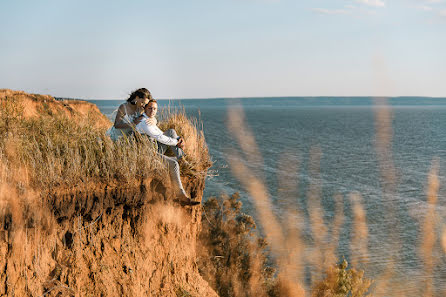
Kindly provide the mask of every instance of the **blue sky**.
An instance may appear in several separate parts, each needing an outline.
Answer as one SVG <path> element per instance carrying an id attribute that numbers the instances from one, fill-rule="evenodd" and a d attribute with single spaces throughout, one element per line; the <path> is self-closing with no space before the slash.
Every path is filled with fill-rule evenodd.
<path id="1" fill-rule="evenodd" d="M 125 98 L 134 88 L 147 87 L 158 98 L 194 98 L 262 96 L 394 96 L 409 95 L 446 97 L 446 0 L 309 0 L 305 1 L 271 0 L 110 1 L 56 0 L 25 1 L 19 0 L 0 0 L 0 87 L 68 97 L 99 99 L 104 98 L 116 99 Z"/>

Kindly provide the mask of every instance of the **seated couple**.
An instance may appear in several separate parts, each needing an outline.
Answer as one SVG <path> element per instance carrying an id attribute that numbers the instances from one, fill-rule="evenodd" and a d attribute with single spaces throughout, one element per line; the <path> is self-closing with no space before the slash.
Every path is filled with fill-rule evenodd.
<path id="1" fill-rule="evenodd" d="M 159 156 L 167 163 L 171 179 L 177 188 L 177 198 L 181 201 L 190 205 L 197 205 L 201 202 L 191 200 L 183 188 L 180 176 L 180 170 L 178 161 L 184 157 L 184 152 L 185 142 L 183 138 L 178 136 L 174 129 L 170 129 L 164 132 L 157 127 L 157 123 L 156 116 L 158 108 L 157 100 L 153 99 L 149 91 L 145 88 L 141 88 L 132 93 L 126 103 L 119 106 L 114 125 L 108 132 L 108 134 L 114 142 L 122 135 L 130 136 L 135 131 L 147 136 L 156 141 Z M 164 155 L 169 149 L 174 153 L 175 157 L 169 157 Z"/>

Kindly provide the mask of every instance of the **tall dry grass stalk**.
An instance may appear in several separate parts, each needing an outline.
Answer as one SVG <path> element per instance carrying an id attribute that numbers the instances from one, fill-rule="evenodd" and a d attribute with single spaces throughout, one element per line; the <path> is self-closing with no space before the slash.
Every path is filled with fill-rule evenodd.
<path id="1" fill-rule="evenodd" d="M 383 194 L 383 203 L 386 215 L 392 218 L 397 218 L 397 206 L 395 198 L 397 181 L 397 174 L 393 160 L 392 145 L 393 133 L 392 124 L 393 116 L 392 111 L 388 104 L 387 98 L 380 97 L 382 98 L 375 98 L 374 112 L 375 120 L 375 148 L 380 175 L 380 182 Z M 402 248 L 402 244 L 399 239 L 391 238 L 393 239 L 388 238 L 385 243 L 391 249 L 398 252 L 394 254 L 399 254 Z M 397 220 L 393 221 L 387 220 L 386 222 L 388 230 L 393 230 L 396 235 L 402 234 L 401 230 Z M 394 259 L 389 259 L 390 263 L 396 260 Z"/>
<path id="2" fill-rule="evenodd" d="M 347 265 L 335 269 L 333 266 L 337 260 L 336 252 L 341 227 L 343 223 L 342 197 L 338 195 L 335 197 L 336 205 L 333 223 L 330 228 L 324 220 L 323 208 L 321 204 L 321 195 L 320 161 L 322 153 L 319 148 L 312 149 L 310 155 L 310 172 L 311 182 L 307 193 L 309 224 L 313 241 L 311 245 L 302 238 L 301 229 L 303 225 L 303 215 L 295 205 L 295 201 L 290 201 L 288 208 L 284 210 L 283 219 L 279 219 L 273 212 L 273 207 L 270 201 L 265 181 L 250 170 L 246 164 L 259 164 L 262 159 L 254 139 L 254 135 L 244 123 L 243 114 L 240 108 L 233 108 L 228 113 L 228 126 L 241 148 L 242 155 L 233 150 L 230 154 L 229 161 L 234 174 L 241 182 L 252 198 L 266 237 L 271 248 L 272 254 L 278 268 L 278 287 L 277 296 L 334 296 L 342 291 L 342 286 L 347 286 L 346 293 L 354 291 L 355 296 L 363 296 L 372 283 L 363 278 L 363 274 L 353 269 L 347 272 Z M 288 194 L 292 192 L 289 187 L 297 187 L 297 182 L 282 172 L 279 178 L 284 180 L 279 184 Z M 277 171 L 287 168 L 286 173 L 292 176 L 297 176 L 297 166 L 288 160 L 282 161 L 278 164 L 288 164 Z M 308 288 L 303 282 L 304 268 L 308 264 L 311 268 L 311 283 Z M 362 227 L 357 230 L 356 242 L 360 247 L 364 247 L 362 240 L 367 234 Z M 356 210 L 358 221 L 364 221 L 365 217 L 358 202 Z M 321 282 L 323 275 L 330 275 L 325 281 Z M 352 283 L 356 287 L 349 287 Z M 288 197 L 289 200 L 297 197 Z"/>
<path id="3" fill-rule="evenodd" d="M 312 254 L 310 258 L 310 262 L 314 268 L 312 279 L 320 279 L 329 266 L 333 265 L 333 263 L 327 263 L 325 257 L 326 259 L 325 249 L 319 248 L 326 244 L 328 229 L 324 221 L 323 214 L 323 207 L 321 203 L 322 191 L 321 187 L 320 166 L 320 161 L 322 156 L 322 152 L 319 147 L 311 149 L 310 154 L 310 183 L 307 195 L 309 218 L 309 222 L 314 242 L 313 244 L 315 248 L 312 250 Z"/>
<path id="4" fill-rule="evenodd" d="M 393 115 L 387 101 L 387 98 L 381 97 L 375 99 L 374 111 L 375 121 L 375 147 L 380 175 L 380 182 L 383 194 L 383 201 L 386 215 L 392 218 L 396 218 L 396 205 L 394 201 L 396 190 L 396 170 L 393 162 L 392 145 L 393 134 L 392 125 Z M 390 289 L 389 285 L 394 285 L 387 281 L 387 277 L 394 276 L 394 263 L 396 262 L 395 255 L 399 254 L 402 248 L 399 240 L 391 239 L 390 236 L 384 239 L 384 243 L 389 249 L 394 251 L 388 260 L 388 264 L 383 278 L 377 283 L 376 288 L 377 296 L 385 296 Z M 397 222 L 391 223 L 387 220 L 386 230 L 394 230 L 394 234 L 400 234 L 398 230 L 399 227 Z"/>
<path id="5" fill-rule="evenodd" d="M 366 214 L 361 202 L 362 198 L 359 193 L 352 193 L 350 196 L 353 206 L 353 232 L 351 240 L 351 247 L 352 251 L 351 262 L 354 267 L 358 267 L 363 266 L 368 263 L 368 229 L 366 219 Z"/>
<path id="6" fill-rule="evenodd" d="M 331 241 L 326 251 L 326 263 L 330 264 L 338 262 L 337 250 L 338 248 L 341 230 L 344 221 L 343 200 L 343 196 L 340 194 L 336 194 L 334 197 L 335 205 L 335 209 L 333 222 L 331 230 L 330 237 Z"/>
<path id="7" fill-rule="evenodd" d="M 39 193 L 30 187 L 28 171 L 18 163 L 19 159 L 15 159 L 10 156 L 14 153 L 15 145 L 10 143 L 10 139 L 6 144 L 9 158 L 0 160 L 0 249 L 1 253 L 0 264 L 9 263 L 4 268 L 0 277 L 0 292 L 17 292 L 17 294 L 41 295 L 45 293 L 41 285 L 47 286 L 52 280 L 47 278 L 51 271 L 51 266 L 55 263 L 50 253 L 54 248 L 53 243 L 55 227 L 55 219 L 49 209 L 45 207 Z"/>
<path id="8" fill-rule="evenodd" d="M 394 269 L 397 258 L 404 251 L 400 237 L 402 233 L 402 227 L 399 223 L 397 210 L 398 206 L 395 198 L 397 181 L 397 173 L 393 162 L 392 147 L 392 139 L 393 135 L 392 126 L 392 112 L 386 98 L 375 98 L 375 125 L 376 133 L 375 146 L 378 159 L 381 177 L 380 181 L 382 186 L 385 210 L 385 215 L 395 219 L 387 222 L 387 230 L 392 230 L 392 235 L 385 239 L 386 244 L 393 252 L 383 276 L 379 276 L 376 288 L 376 296 L 387 296 L 390 291 L 394 296 L 396 291 L 403 289 L 404 284 L 398 284 L 387 281 L 396 275 Z M 435 210 L 439 185 L 438 174 L 438 170 L 439 164 L 438 160 L 434 160 L 431 166 L 431 171 L 429 174 L 427 192 L 428 209 L 423 222 L 421 222 L 422 229 L 420 233 L 419 256 L 424 264 L 424 276 L 427 279 L 424 285 L 423 296 L 435 296 L 433 289 L 434 261 L 432 256 L 436 240 L 435 229 L 436 219 Z M 398 293 L 399 296 L 405 296 L 405 293 Z"/>
<path id="9" fill-rule="evenodd" d="M 306 263 L 312 265 L 313 296 L 342 296 L 336 283 L 343 274 L 350 283 L 352 296 L 362 296 L 368 292 L 372 282 L 364 278 L 364 273 L 353 269 L 348 277 L 344 274 L 342 265 L 334 271 L 331 265 L 339 261 L 336 251 L 344 219 L 342 196 L 335 195 L 335 215 L 331 225 L 324 221 L 323 208 L 321 204 L 320 171 L 319 165 L 322 152 L 317 147 L 310 151 L 310 184 L 307 194 L 309 222 L 314 246 L 302 240 L 300 230 L 304 216 L 297 208 L 288 203 L 281 220 L 273 212 L 265 181 L 251 170 L 249 166 L 262 164 L 262 159 L 253 134 L 245 124 L 244 117 L 241 108 L 233 108 L 228 111 L 228 128 L 241 148 L 240 153 L 234 150 L 229 153 L 229 161 L 233 172 L 252 198 L 262 226 L 278 268 L 278 277 L 282 285 L 279 296 L 306 296 L 312 290 L 299 281 L 303 279 L 303 268 Z M 395 195 L 396 194 L 397 176 L 392 154 L 392 114 L 385 99 L 377 99 L 375 110 L 375 122 L 376 134 L 375 145 L 379 166 L 386 216 L 397 218 Z M 425 296 L 434 296 L 432 279 L 434 272 L 435 261 L 432 255 L 436 238 L 434 230 L 436 221 L 435 208 L 439 184 L 437 175 L 439 163 L 434 161 L 428 182 L 428 198 L 429 208 L 422 226 L 420 252 L 420 257 L 424 263 L 425 276 L 429 278 L 423 291 Z M 369 268 L 369 250 L 367 218 L 362 196 L 358 193 L 352 193 L 349 197 L 352 207 L 352 232 L 350 236 L 351 258 L 353 267 Z M 394 264 L 397 258 L 391 257 L 388 261 L 388 266 L 383 275 L 378 276 L 374 287 L 376 296 L 404 296 L 401 285 L 389 280 L 395 278 Z M 297 199 L 297 191 L 290 191 L 290 187 L 297 187 L 297 182 L 290 181 L 288 174 L 297 174 L 297 167 L 290 161 L 281 160 L 279 164 L 286 164 L 278 169 L 279 188 L 278 197 L 283 196 L 282 191 L 288 194 L 296 193 L 293 198 Z M 392 254 L 397 256 L 401 251 L 401 241 L 389 236 L 386 240 L 387 247 L 394 249 Z M 389 220 L 388 230 L 392 230 L 392 235 L 401 231 L 396 220 Z M 446 232 L 443 228 L 442 247 L 446 251 Z M 322 283 L 317 281 L 324 274 L 328 276 Z M 307 249 L 311 250 L 309 257 L 305 257 Z M 287 172 L 280 172 L 287 167 Z"/>
<path id="10" fill-rule="evenodd" d="M 428 208 L 422 226 L 421 241 L 419 250 L 420 252 L 420 256 L 424 264 L 424 272 L 427 277 L 425 284 L 424 292 L 423 296 L 433 296 L 433 279 L 429 276 L 433 276 L 433 269 L 435 265 L 435 260 L 433 256 L 434 248 L 436 241 L 435 228 L 436 226 L 437 216 L 435 208 L 436 206 L 439 187 L 439 181 L 438 176 L 439 164 L 438 160 L 434 160 L 429 175 L 428 180 L 427 191 L 426 189 Z"/>
<path id="11" fill-rule="evenodd" d="M 269 195 L 264 181 L 254 175 L 252 171 L 244 164 L 245 160 L 249 163 L 253 164 L 261 164 L 261 155 L 257 147 L 254 136 L 244 125 L 243 114 L 240 108 L 233 108 L 228 113 L 228 127 L 230 131 L 235 137 L 242 149 L 243 157 L 234 151 L 230 153 L 229 161 L 234 174 L 242 183 L 249 193 L 254 199 L 254 204 L 259 215 L 260 221 L 271 248 L 273 254 L 276 259 L 279 269 L 279 274 L 280 290 L 284 296 L 305 296 L 305 290 L 296 277 L 300 274 L 300 269 L 296 265 L 296 260 L 288 257 L 296 253 L 291 252 L 299 247 L 299 242 L 300 234 L 285 234 L 284 230 L 280 222 L 272 211 L 273 208 L 269 199 Z M 293 239 L 293 244 L 298 244 L 298 246 L 292 246 L 287 242 L 287 238 Z M 291 227 L 288 231 L 298 231 Z"/>
<path id="12" fill-rule="evenodd" d="M 304 251 L 304 247 L 302 243 L 300 226 L 304 226 L 303 213 L 296 205 L 295 199 L 299 198 L 298 191 L 298 179 L 294 178 L 290 178 L 298 175 L 299 171 L 299 162 L 291 156 L 291 154 L 285 153 L 280 157 L 277 168 L 288 168 L 288 170 L 278 170 L 277 177 L 278 189 L 277 194 L 278 200 L 285 206 L 282 217 L 281 224 L 284 228 L 283 232 L 286 239 L 284 249 L 289 251 L 286 262 L 287 267 L 286 270 L 290 274 L 290 278 L 295 279 L 304 279 L 303 270 L 304 261 L 301 255 Z"/>

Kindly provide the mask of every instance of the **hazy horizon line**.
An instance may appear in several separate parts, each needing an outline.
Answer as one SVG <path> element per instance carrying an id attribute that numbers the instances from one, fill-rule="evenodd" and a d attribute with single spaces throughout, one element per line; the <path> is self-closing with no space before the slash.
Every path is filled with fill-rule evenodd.
<path id="1" fill-rule="evenodd" d="M 363 96 L 365 95 L 357 96 L 352 95 L 346 96 L 341 96 L 337 95 L 337 96 L 324 95 L 310 96 L 304 96 L 257 96 L 235 97 L 195 97 L 197 98 L 192 97 L 176 98 L 156 98 L 156 100 L 166 101 L 169 100 L 209 100 L 228 99 L 232 100 L 243 99 L 270 99 L 293 98 L 334 98 L 332 99 L 341 98 L 401 98 L 418 98 L 441 99 L 446 99 L 446 97 L 434 96 L 409 95 L 391 96 Z M 103 101 L 107 100 L 114 101 L 125 101 L 128 99 L 103 99 L 105 98 L 97 99 L 84 99 L 64 97 L 59 97 L 55 96 L 53 97 L 58 99 L 77 100 L 83 100 L 90 101 L 94 100 L 99 101 Z"/>

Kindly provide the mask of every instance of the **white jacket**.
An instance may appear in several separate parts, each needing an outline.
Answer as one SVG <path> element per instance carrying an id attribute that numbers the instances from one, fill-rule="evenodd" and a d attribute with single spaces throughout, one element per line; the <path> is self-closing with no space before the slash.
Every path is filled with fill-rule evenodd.
<path id="1" fill-rule="evenodd" d="M 170 137 L 167 136 L 163 134 L 164 132 L 155 125 L 149 125 L 145 119 L 142 119 L 140 123 L 136 126 L 136 131 L 140 132 L 139 133 L 147 135 L 153 139 L 154 139 L 159 142 L 165 144 L 169 146 L 176 146 L 178 142 L 178 140 L 174 138 Z M 144 112 L 143 116 L 144 118 L 148 118 L 148 117 Z"/>

